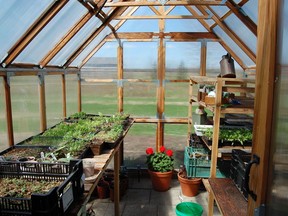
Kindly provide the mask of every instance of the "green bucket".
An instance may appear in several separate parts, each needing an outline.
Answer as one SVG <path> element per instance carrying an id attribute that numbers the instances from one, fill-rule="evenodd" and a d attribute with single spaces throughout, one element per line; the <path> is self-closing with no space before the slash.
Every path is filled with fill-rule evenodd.
<path id="1" fill-rule="evenodd" d="M 179 216 L 201 216 L 203 212 L 203 210 L 202 206 L 196 203 L 190 202 L 181 202 L 183 203 L 179 203 L 176 207 L 176 215 Z"/>

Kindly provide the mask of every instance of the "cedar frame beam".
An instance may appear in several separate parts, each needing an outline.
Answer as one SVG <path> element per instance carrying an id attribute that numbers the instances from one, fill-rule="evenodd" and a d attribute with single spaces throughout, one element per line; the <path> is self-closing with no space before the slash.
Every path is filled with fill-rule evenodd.
<path id="1" fill-rule="evenodd" d="M 38 75 L 39 85 L 38 83 L 39 98 L 39 102 L 40 120 L 40 131 L 42 132 L 46 130 L 47 128 L 47 124 L 46 107 L 45 89 L 45 77 L 44 73 L 39 73 Z"/>
<path id="2" fill-rule="evenodd" d="M 153 15 L 147 16 L 141 15 L 143 16 L 118 16 L 113 19 L 118 20 L 126 20 L 130 19 L 135 20 L 146 19 L 144 20 L 155 19 L 207 19 L 212 18 L 208 15 L 195 16 L 185 15 Z"/>
<path id="3" fill-rule="evenodd" d="M 278 0 L 274 1 L 259 0 L 258 10 L 260 19 L 258 21 L 257 61 L 256 65 L 256 69 L 255 102 L 254 106 L 255 108 L 253 132 L 253 141 L 252 154 L 257 154 L 260 158 L 260 163 L 251 168 L 249 187 L 257 196 L 257 200 L 255 201 L 248 195 L 248 215 L 254 215 L 254 210 L 260 207 L 261 204 L 266 203 L 268 186 L 269 170 L 271 144 L 271 135 L 273 119 L 273 106 L 275 83 L 277 81 L 276 76 L 276 67 L 277 47 L 278 8 L 282 6 L 283 2 Z"/>
<path id="4" fill-rule="evenodd" d="M 7 133 L 9 146 L 13 146 L 14 145 L 14 141 L 13 124 L 12 111 L 11 94 L 9 76 L 7 76 L 3 77 L 4 84 L 5 98 L 5 100 L 6 115 Z"/>
<path id="5" fill-rule="evenodd" d="M 190 41 L 188 40 L 194 41 L 198 41 L 204 39 L 209 39 L 217 41 L 221 40 L 213 33 L 211 32 L 177 32 L 163 33 L 143 32 L 131 33 L 133 32 L 127 33 L 118 33 L 115 35 L 111 33 L 106 38 L 107 40 L 112 39 L 128 39 L 126 40 L 133 39 L 142 39 L 144 40 L 149 39 L 147 40 L 155 39 L 160 37 L 164 37 L 164 39 L 167 39 L 177 41 Z"/>
<path id="6" fill-rule="evenodd" d="M 159 1 L 152 1 L 146 0 L 148 1 L 132 1 L 112 2 L 108 2 L 103 6 L 106 7 L 124 7 L 147 6 L 163 6 Z M 177 1 L 179 0 L 175 1 L 169 1 L 164 4 L 164 6 L 174 6 L 189 5 L 225 5 L 222 0 L 210 0 L 208 1 L 202 0 L 203 1 L 195 0 Z"/>
<path id="7" fill-rule="evenodd" d="M 54 1 L 54 4 L 33 23 L 32 25 L 17 42 L 8 52 L 8 54 L 4 60 L 2 62 L 2 66 L 5 67 L 11 64 L 13 60 L 17 57 L 40 32 L 57 14 L 69 1 L 70 0 L 57 0 L 59 1 Z"/>

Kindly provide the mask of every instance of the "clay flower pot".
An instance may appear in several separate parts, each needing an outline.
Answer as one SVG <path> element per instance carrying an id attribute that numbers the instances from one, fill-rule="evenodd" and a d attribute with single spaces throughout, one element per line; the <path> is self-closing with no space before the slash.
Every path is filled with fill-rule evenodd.
<path id="1" fill-rule="evenodd" d="M 153 189 L 156 191 L 162 192 L 166 191 L 170 189 L 171 180 L 172 178 L 173 172 L 172 170 L 167 172 L 156 172 L 150 171 L 148 168 L 148 173 L 149 173 L 152 184 Z"/>
<path id="2" fill-rule="evenodd" d="M 200 184 L 202 183 L 202 179 L 200 178 L 187 178 L 178 173 L 178 180 L 180 183 L 181 188 L 182 192 L 183 195 L 189 197 L 193 197 L 197 195 L 199 191 Z"/>

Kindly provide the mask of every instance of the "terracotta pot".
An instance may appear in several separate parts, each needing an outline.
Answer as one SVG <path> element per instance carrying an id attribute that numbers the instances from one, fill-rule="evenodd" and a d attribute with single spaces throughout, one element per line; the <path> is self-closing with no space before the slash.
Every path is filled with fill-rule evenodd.
<path id="1" fill-rule="evenodd" d="M 150 176 L 151 182 L 152 180 L 152 185 L 153 189 L 157 191 L 162 192 L 166 191 L 170 189 L 171 179 L 172 179 L 173 171 L 163 172 L 156 172 L 148 170 L 148 172 Z"/>
<path id="2" fill-rule="evenodd" d="M 202 183 L 202 179 L 200 178 L 192 178 L 190 179 L 183 177 L 178 173 L 178 180 L 180 183 L 181 188 L 182 192 L 183 195 L 188 197 L 192 197 L 197 195 L 199 191 L 200 184 Z"/>

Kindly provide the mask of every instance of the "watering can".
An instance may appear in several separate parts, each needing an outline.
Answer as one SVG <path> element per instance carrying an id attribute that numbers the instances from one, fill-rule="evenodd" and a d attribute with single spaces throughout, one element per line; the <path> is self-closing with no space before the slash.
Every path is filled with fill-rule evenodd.
<path id="1" fill-rule="evenodd" d="M 222 60 L 220 61 L 221 77 L 230 78 L 235 78 L 236 76 L 235 70 L 234 61 L 229 53 L 226 53 L 228 54 L 222 56 Z"/>

